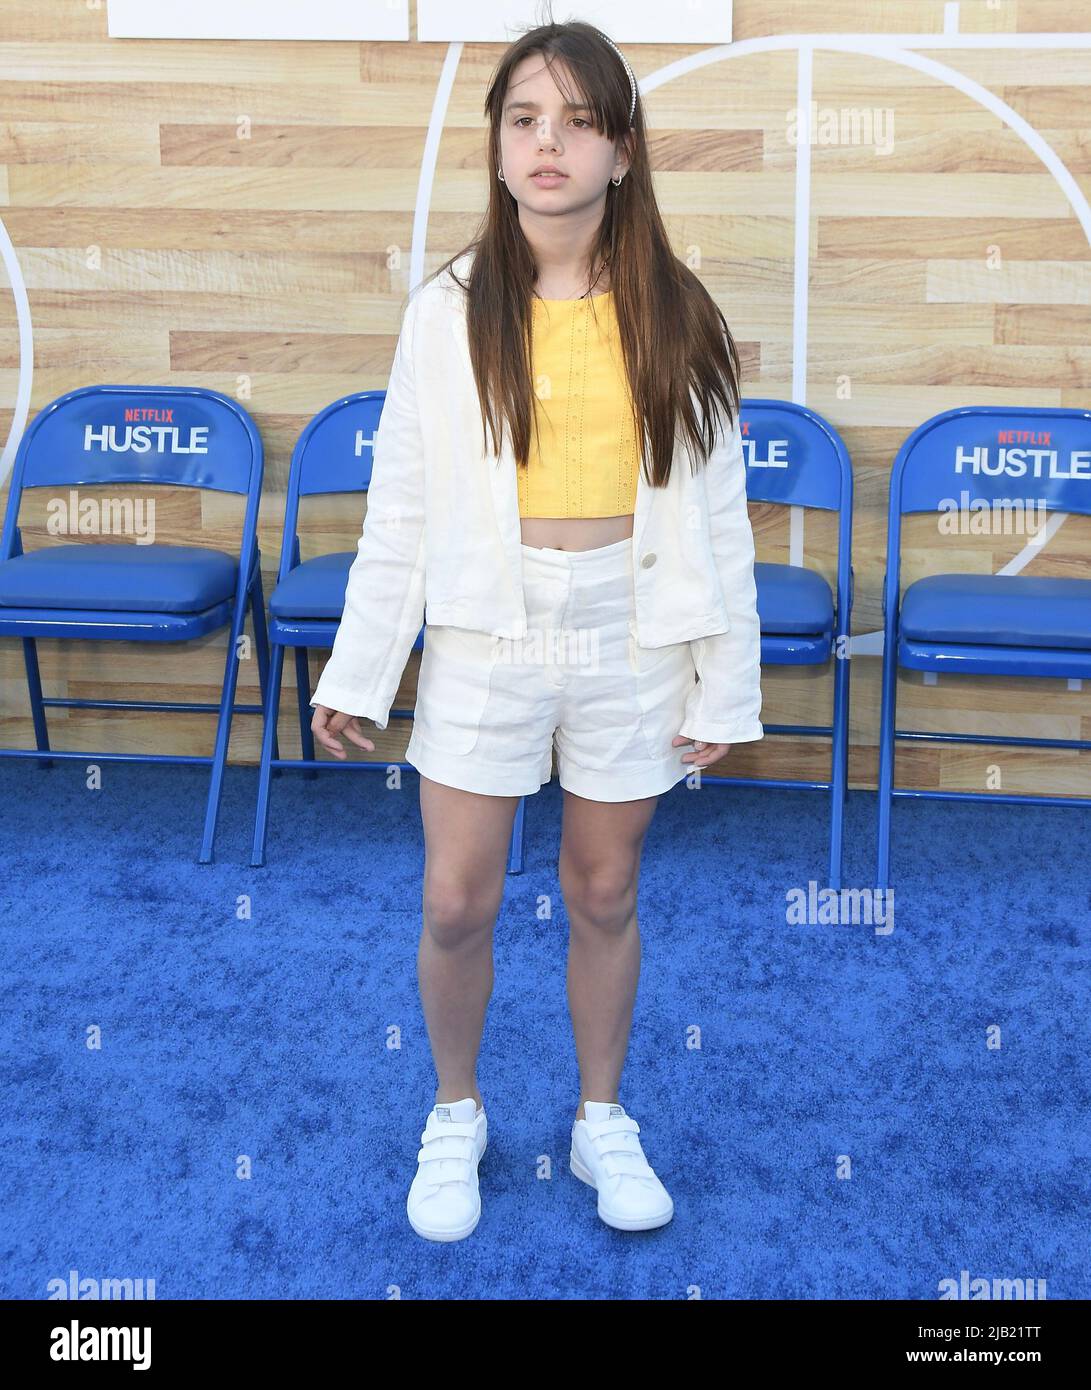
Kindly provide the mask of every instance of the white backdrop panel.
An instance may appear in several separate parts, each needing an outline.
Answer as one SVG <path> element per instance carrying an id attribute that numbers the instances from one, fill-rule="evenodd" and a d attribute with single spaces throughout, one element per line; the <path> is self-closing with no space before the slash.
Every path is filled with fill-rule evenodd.
<path id="1" fill-rule="evenodd" d="M 171 0 L 108 0 L 108 37 L 300 40 L 409 40 L 409 0 L 279 0 L 187 0 L 182 5 Z"/>
<path id="2" fill-rule="evenodd" d="M 732 41 L 732 0 L 674 0 L 669 5 L 660 0 L 574 0 L 566 7 L 564 0 L 553 0 L 553 15 L 558 22 L 577 17 L 598 27 L 617 43 L 712 44 Z M 417 37 L 420 41 L 511 42 L 524 26 L 537 26 L 544 7 L 535 0 L 417 0 Z"/>

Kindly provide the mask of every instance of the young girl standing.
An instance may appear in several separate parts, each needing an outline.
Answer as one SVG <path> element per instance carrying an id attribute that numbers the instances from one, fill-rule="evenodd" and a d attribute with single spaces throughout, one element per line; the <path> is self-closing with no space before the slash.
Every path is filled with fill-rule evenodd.
<path id="1" fill-rule="evenodd" d="M 458 1240 L 473 1231 L 481 1212 L 477 1165 L 486 1147 L 486 1118 L 475 1070 L 493 978 L 492 934 L 505 883 L 507 853 L 518 800 L 549 780 L 555 749 L 564 804 L 558 872 L 571 929 L 566 980 L 582 1086 L 572 1129 L 571 1172 L 597 1190 L 598 1216 L 618 1230 L 646 1230 L 671 1220 L 674 1204 L 643 1153 L 637 1124 L 618 1099 L 641 963 L 636 907 L 641 848 L 660 795 L 692 771 L 723 759 L 732 743 L 760 739 L 759 632 L 740 434 L 738 353 L 723 316 L 697 278 L 672 252 L 655 200 L 635 76 L 615 45 L 590 24 L 570 22 L 531 29 L 505 52 L 487 94 L 491 191 L 481 234 L 410 297 L 375 443 L 367 515 L 335 645 L 314 696 L 313 734 L 336 758 L 346 757 L 339 735 L 374 752 L 356 717 L 385 723 L 427 600 L 427 621 L 408 762 L 418 770 L 426 856 L 418 976 L 438 1082 L 406 1204 L 412 1228 L 431 1240 Z"/>

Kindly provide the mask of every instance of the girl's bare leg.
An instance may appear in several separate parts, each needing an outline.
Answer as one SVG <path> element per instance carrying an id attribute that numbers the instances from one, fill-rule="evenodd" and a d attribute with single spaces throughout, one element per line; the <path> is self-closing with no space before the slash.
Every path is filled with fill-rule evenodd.
<path id="1" fill-rule="evenodd" d="M 581 1092 L 575 1118 L 584 1119 L 584 1100 L 616 1101 L 627 1050 L 640 967 L 641 951 L 636 909 L 641 849 L 659 797 L 616 803 L 596 802 L 565 791 L 559 874 L 570 927 L 567 986 L 580 1074 Z"/>
<path id="2" fill-rule="evenodd" d="M 504 889 L 509 845 L 518 797 L 487 796 L 455 789 L 420 775 L 420 803 L 425 842 L 422 932 L 418 954 L 418 980 L 437 1077 L 436 1103 L 471 1097 L 483 1105 L 475 1074 L 486 1010 L 493 986 L 493 931 Z"/>

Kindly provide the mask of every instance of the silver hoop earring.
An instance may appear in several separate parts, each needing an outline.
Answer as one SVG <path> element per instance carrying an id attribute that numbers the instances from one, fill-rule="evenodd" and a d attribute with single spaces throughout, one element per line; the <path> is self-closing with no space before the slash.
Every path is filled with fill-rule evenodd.
<path id="1" fill-rule="evenodd" d="M 620 187 L 622 180 L 624 176 L 622 175 L 615 179 L 611 178 L 611 183 L 616 187 Z"/>
<path id="2" fill-rule="evenodd" d="M 498 167 L 498 176 L 500 180 L 506 182 L 505 177 L 503 173 L 502 168 Z"/>

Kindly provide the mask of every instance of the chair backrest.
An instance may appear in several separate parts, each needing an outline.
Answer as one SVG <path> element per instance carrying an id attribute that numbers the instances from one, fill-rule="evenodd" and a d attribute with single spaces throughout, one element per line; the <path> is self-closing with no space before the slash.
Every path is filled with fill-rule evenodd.
<path id="1" fill-rule="evenodd" d="M 816 412 L 802 405 L 785 400 L 743 397 L 740 415 L 744 455 L 747 467 L 747 495 L 749 500 L 851 512 L 852 474 L 847 448 L 835 428 Z"/>
<path id="2" fill-rule="evenodd" d="M 19 509 L 23 488 L 149 483 L 184 486 L 242 494 L 248 497 L 243 536 L 253 538 L 263 475 L 263 444 L 253 419 L 243 407 L 223 393 L 200 387 L 106 384 L 79 388 L 60 396 L 41 409 L 23 435 L 16 457 L 0 549 L 0 559 L 13 558 Z"/>
<path id="3" fill-rule="evenodd" d="M 285 506 L 285 519 L 278 578 L 283 579 L 300 560 L 297 531 L 300 496 L 360 491 L 367 491 L 371 480 L 375 442 L 386 391 L 378 389 L 354 393 L 335 400 L 315 415 L 303 429 L 293 450 Z"/>
<path id="4" fill-rule="evenodd" d="M 957 519 L 987 510 L 1004 529 L 1020 524 L 1029 538 L 1036 529 L 1027 525 L 1027 512 L 1049 511 L 1091 515 L 1091 411 L 1060 407 L 964 406 L 942 412 L 924 421 L 905 439 L 894 461 L 890 479 L 884 607 L 889 627 L 898 609 L 902 515 L 912 513 L 947 512 Z"/>
<path id="5" fill-rule="evenodd" d="M 966 406 L 945 411 L 926 420 L 907 437 L 896 457 L 891 476 L 891 501 L 899 514 L 935 511 L 963 502 L 1012 503 L 1030 501 L 1045 502 L 1051 510 L 1091 515 L 1091 411 L 1057 407 Z"/>
<path id="6" fill-rule="evenodd" d="M 847 448 L 836 429 L 818 413 L 798 403 L 777 399 L 744 397 L 741 402 L 740 421 L 747 482 L 747 500 L 834 511 L 838 514 L 836 633 L 847 634 L 852 602 L 851 545 L 852 541 L 853 475 Z M 794 543 L 792 563 L 802 563 L 802 530 Z"/>

